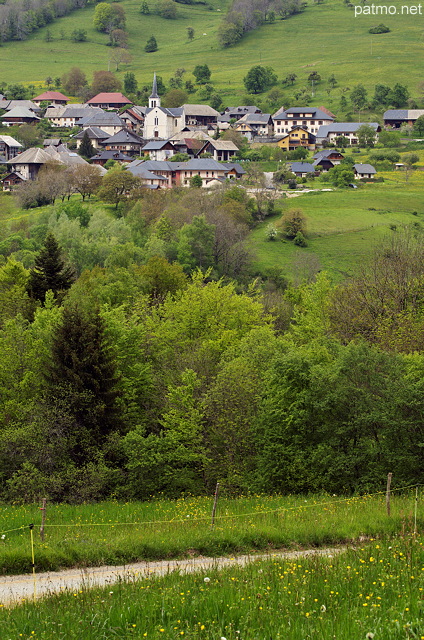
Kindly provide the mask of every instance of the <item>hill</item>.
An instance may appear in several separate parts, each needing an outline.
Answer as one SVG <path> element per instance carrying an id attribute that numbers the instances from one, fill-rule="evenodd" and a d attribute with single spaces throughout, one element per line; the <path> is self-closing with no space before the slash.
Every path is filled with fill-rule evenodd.
<path id="1" fill-rule="evenodd" d="M 298 77 L 290 94 L 305 87 L 309 73 L 317 70 L 323 81 L 316 86 L 313 101 L 337 110 L 343 90 L 361 82 L 370 90 L 379 82 L 393 85 L 396 81 L 407 85 L 412 96 L 420 98 L 419 83 L 422 79 L 419 62 L 422 49 L 422 27 L 416 16 L 400 14 L 383 18 L 391 32 L 371 36 L 369 28 L 381 21 L 381 16 L 354 15 L 354 11 L 339 0 L 329 0 L 320 4 L 308 4 L 304 12 L 288 19 L 265 25 L 246 35 L 240 43 L 229 49 L 222 49 L 217 42 L 217 30 L 228 6 L 228 0 L 211 0 L 210 5 L 177 5 L 178 19 L 168 20 L 155 15 L 141 15 L 140 0 L 123 0 L 121 5 L 126 10 L 129 50 L 133 58 L 131 63 L 121 66 L 118 75 L 121 79 L 127 70 L 134 72 L 139 84 L 149 84 L 154 70 L 167 81 L 180 66 L 191 72 L 197 64 L 208 64 L 212 72 L 212 81 L 227 105 L 244 102 L 245 92 L 243 78 L 250 67 L 259 63 L 273 67 L 280 81 L 290 73 L 295 73 Z M 59 77 L 73 65 L 79 66 L 91 77 L 93 71 L 107 68 L 111 50 L 106 45 L 109 36 L 95 31 L 92 25 L 95 6 L 91 5 L 55 21 L 49 28 L 53 40 L 46 43 L 46 28 L 40 29 L 25 41 L 5 43 L 0 49 L 0 61 L 3 81 L 42 84 L 47 76 Z M 77 28 L 87 29 L 88 42 L 71 42 L 70 33 Z M 153 33 L 160 47 L 156 53 L 145 53 L 144 46 Z M 325 80 L 334 73 L 338 86 L 331 90 Z M 187 26 L 194 27 L 196 37 L 190 42 L 187 36 Z M 401 12 L 402 3 L 397 0 L 393 4 Z M 283 104 L 285 91 L 279 83 Z"/>

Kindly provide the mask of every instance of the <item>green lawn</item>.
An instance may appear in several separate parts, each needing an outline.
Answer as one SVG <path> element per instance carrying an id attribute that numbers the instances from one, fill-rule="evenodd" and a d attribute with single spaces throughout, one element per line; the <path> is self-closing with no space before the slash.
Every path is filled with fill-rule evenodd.
<path id="1" fill-rule="evenodd" d="M 256 228 L 250 235 L 250 246 L 256 257 L 255 266 L 259 270 L 273 266 L 281 266 L 289 277 L 295 277 L 302 263 L 317 265 L 318 268 L 327 270 L 335 280 L 341 280 L 352 275 L 359 264 L 370 255 L 376 245 L 387 235 L 396 232 L 389 227 L 395 225 L 399 227 L 412 224 L 424 225 L 424 203 L 423 199 L 424 173 L 416 170 L 406 183 L 404 173 L 392 172 L 381 173 L 385 179 L 384 183 L 361 185 L 357 190 L 350 189 L 304 194 L 297 197 L 283 200 L 283 209 L 300 208 L 307 219 L 308 248 L 298 248 L 290 241 L 277 241 L 271 242 L 266 240 L 266 228 L 270 222 L 275 224 L 279 218 L 268 219 Z M 316 181 L 314 187 L 319 189 L 323 184 Z"/>
<path id="2" fill-rule="evenodd" d="M 178 5 L 179 19 L 166 20 L 154 15 L 139 14 L 140 0 L 123 0 L 122 5 L 126 11 L 132 63 L 122 66 L 118 74 L 122 78 L 126 71 L 133 71 L 141 84 L 150 83 L 154 69 L 167 81 L 177 67 L 183 67 L 191 72 L 197 63 L 207 63 L 212 71 L 212 79 L 223 96 L 226 104 L 241 103 L 245 94 L 242 80 L 248 69 L 258 63 L 272 66 L 281 80 L 290 72 L 299 75 L 293 89 L 303 88 L 310 71 L 319 71 L 324 81 L 317 86 L 314 102 L 337 110 L 342 89 L 347 86 L 351 87 L 360 82 L 371 90 L 376 83 L 383 82 L 392 85 L 396 82 L 406 83 L 412 95 L 418 96 L 418 84 L 421 80 L 422 30 L 421 20 L 415 16 L 397 15 L 383 20 L 393 30 L 388 34 L 370 35 L 367 30 L 380 20 L 373 16 L 354 17 L 354 12 L 338 0 L 328 0 L 319 6 L 310 2 L 304 13 L 283 21 L 279 20 L 250 33 L 237 46 L 224 50 L 219 48 L 216 37 L 218 27 L 228 4 L 228 0 L 211 0 L 212 11 L 204 7 Z M 106 45 L 107 36 L 94 31 L 92 27 L 94 4 L 63 18 L 48 27 L 54 38 L 53 42 L 45 42 L 45 29 L 39 30 L 26 41 L 6 43 L 0 49 L 1 80 L 9 82 L 42 83 L 47 76 L 58 77 L 74 65 L 81 66 L 91 78 L 92 71 L 107 68 L 110 50 Z M 74 28 L 86 28 L 89 40 L 85 43 L 72 43 L 68 37 Z M 159 51 L 147 55 L 144 51 L 144 44 L 153 33 L 158 40 Z M 328 93 L 325 80 L 333 73 L 338 81 L 338 87 Z M 190 43 L 187 38 L 187 25 L 195 28 L 195 39 Z M 60 39 L 60 30 L 65 31 L 65 40 Z M 393 3 L 400 7 L 403 3 L 399 0 Z"/>

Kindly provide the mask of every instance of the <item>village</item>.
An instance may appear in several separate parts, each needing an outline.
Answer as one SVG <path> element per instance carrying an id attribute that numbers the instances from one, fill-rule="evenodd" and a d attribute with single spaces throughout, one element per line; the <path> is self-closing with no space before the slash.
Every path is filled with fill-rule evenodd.
<path id="1" fill-rule="evenodd" d="M 0 120 L 4 128 L 19 125 L 36 125 L 43 118 L 58 135 L 44 140 L 43 147 L 26 148 L 10 135 L 0 135 L 0 164 L 3 168 L 1 182 L 4 191 L 9 191 L 18 185 L 36 178 L 41 167 L 47 163 L 55 162 L 73 167 L 89 163 L 98 167 L 99 174 L 104 175 L 112 163 L 120 163 L 149 189 L 160 189 L 191 185 L 195 175 L 199 186 L 212 187 L 229 179 L 240 180 L 246 172 L 240 161 L 240 151 L 231 132 L 243 137 L 253 149 L 258 144 L 272 145 L 285 152 L 300 151 L 297 161 L 289 162 L 287 168 L 295 178 L 300 179 L 326 172 L 342 162 L 344 148 L 358 146 L 361 131 L 367 130 L 369 147 L 374 145 L 382 128 L 397 130 L 404 124 L 413 126 L 424 110 L 389 110 L 384 113 L 382 126 L 377 122 L 337 122 L 337 116 L 323 106 L 280 108 L 275 114 L 263 113 L 254 105 L 230 107 L 220 112 L 206 104 L 185 104 L 180 107 L 168 108 L 162 106 L 154 74 L 148 106 L 137 106 L 121 93 L 100 93 L 83 104 L 71 104 L 68 97 L 58 91 L 47 91 L 29 100 L 9 100 L 0 95 L 0 109 L 5 110 Z M 374 179 L 377 171 L 371 164 L 357 163 L 353 167 L 355 179 Z M 69 131 L 76 128 L 79 132 L 69 137 Z"/>

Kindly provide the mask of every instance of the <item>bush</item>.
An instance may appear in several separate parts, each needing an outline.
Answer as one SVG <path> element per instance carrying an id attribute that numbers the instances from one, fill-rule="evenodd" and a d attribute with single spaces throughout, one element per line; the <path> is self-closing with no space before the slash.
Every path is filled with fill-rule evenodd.
<path id="1" fill-rule="evenodd" d="M 306 240 L 302 232 L 300 230 L 296 235 L 294 239 L 294 243 L 296 246 L 303 247 L 307 247 L 308 245 Z"/>
<path id="2" fill-rule="evenodd" d="M 369 33 L 374 34 L 378 34 L 390 32 L 390 28 L 386 26 L 382 23 L 379 24 L 369 29 Z"/>

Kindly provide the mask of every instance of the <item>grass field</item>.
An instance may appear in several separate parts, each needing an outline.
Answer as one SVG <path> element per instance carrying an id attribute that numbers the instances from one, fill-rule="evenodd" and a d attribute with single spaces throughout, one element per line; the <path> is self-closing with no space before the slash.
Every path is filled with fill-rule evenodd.
<path id="1" fill-rule="evenodd" d="M 357 267 L 388 234 L 395 233 L 390 227 L 400 228 L 406 225 L 424 225 L 424 206 L 423 201 L 424 173 L 416 170 L 406 183 L 404 173 L 398 172 L 380 173 L 385 178 L 385 183 L 365 184 L 354 190 L 348 189 L 325 192 L 304 193 L 298 197 L 282 200 L 283 210 L 291 208 L 300 208 L 306 217 L 308 240 L 308 248 L 298 248 L 290 241 L 266 241 L 266 228 L 270 222 L 275 224 L 279 218 L 267 219 L 252 232 L 249 239 L 251 249 L 256 257 L 255 264 L 258 269 L 279 266 L 284 269 L 289 277 L 293 277 L 301 264 L 315 263 L 321 269 L 327 270 L 336 281 L 351 276 Z M 322 183 L 316 182 L 312 188 L 322 188 Z"/>
<path id="2" fill-rule="evenodd" d="M 190 498 L 173 501 L 160 500 L 148 503 L 103 503 L 88 505 L 48 505 L 44 543 L 39 537 L 40 512 L 38 506 L 1 506 L 0 511 L 0 551 L 0 566 L 3 573 L 24 573 L 30 571 L 31 559 L 29 523 L 35 523 L 35 563 L 37 571 L 56 570 L 61 567 L 118 564 L 145 559 L 160 559 L 197 554 L 215 556 L 238 552 L 281 547 L 288 548 L 320 546 L 354 540 L 360 536 L 393 535 L 409 524 L 414 512 L 414 497 L 411 492 L 400 495 L 394 492 L 391 518 L 387 517 L 383 495 L 348 498 L 324 496 L 252 497 L 220 500 L 215 526 L 211 528 L 212 499 L 206 498 Z"/>
<path id="3" fill-rule="evenodd" d="M 339 0 L 327 0 L 321 4 L 309 3 L 304 13 L 283 21 L 279 20 L 250 33 L 237 46 L 224 50 L 218 46 L 216 36 L 218 27 L 228 5 L 228 0 L 210 0 L 211 10 L 201 6 L 178 5 L 178 20 L 166 20 L 154 15 L 140 15 L 140 0 L 125 0 L 121 3 L 126 12 L 132 62 L 121 67 L 118 76 L 122 78 L 126 71 L 133 71 L 140 84 L 150 83 L 154 70 L 167 81 L 178 66 L 192 71 L 196 64 L 208 64 L 212 71 L 212 79 L 227 104 L 240 104 L 246 94 L 242 81 L 249 68 L 258 63 L 272 66 L 281 80 L 289 73 L 297 73 L 298 79 L 290 93 L 304 87 L 310 71 L 319 71 L 324 81 L 315 88 L 314 102 L 336 110 L 344 88 L 363 83 L 370 91 L 375 84 L 381 82 L 392 85 L 396 82 L 407 84 L 413 96 L 419 97 L 418 84 L 422 79 L 420 62 L 423 44 L 421 19 L 411 15 L 388 16 L 383 20 L 391 29 L 390 34 L 370 35 L 367 29 L 382 20 L 380 16 L 354 16 L 353 10 L 348 8 Z M 108 37 L 93 30 L 92 23 L 94 4 L 56 21 L 49 29 L 55 40 L 45 42 L 45 28 L 34 33 L 25 42 L 7 42 L 0 49 L 1 81 L 42 84 L 47 76 L 58 77 L 74 65 L 81 66 L 91 79 L 92 71 L 107 68 L 110 50 L 106 45 Z M 75 28 L 87 29 L 88 43 L 72 43 L 69 36 Z M 160 47 L 157 52 L 147 54 L 143 51 L 147 40 L 154 33 Z M 338 87 L 329 92 L 326 80 L 333 73 L 338 81 Z M 186 30 L 189 25 L 195 29 L 195 39 L 189 43 Z M 399 0 L 390 4 L 399 8 L 405 4 Z M 61 30 L 66 36 L 61 40 Z"/>
<path id="4" fill-rule="evenodd" d="M 423 606 L 424 572 L 424 546 L 421 536 L 402 535 L 389 541 L 374 540 L 333 557 L 299 558 L 293 561 L 270 556 L 269 561 L 255 562 L 244 568 L 236 568 L 185 575 L 172 573 L 162 578 L 151 577 L 131 582 L 122 582 L 102 589 L 70 591 L 34 603 L 28 602 L 12 609 L 0 609 L 0 633 L 3 638 L 35 638 L 39 640 L 66 639 L 102 640 L 120 638 L 234 640 L 326 640 L 333 638 L 344 640 L 420 640 L 424 637 Z"/>

